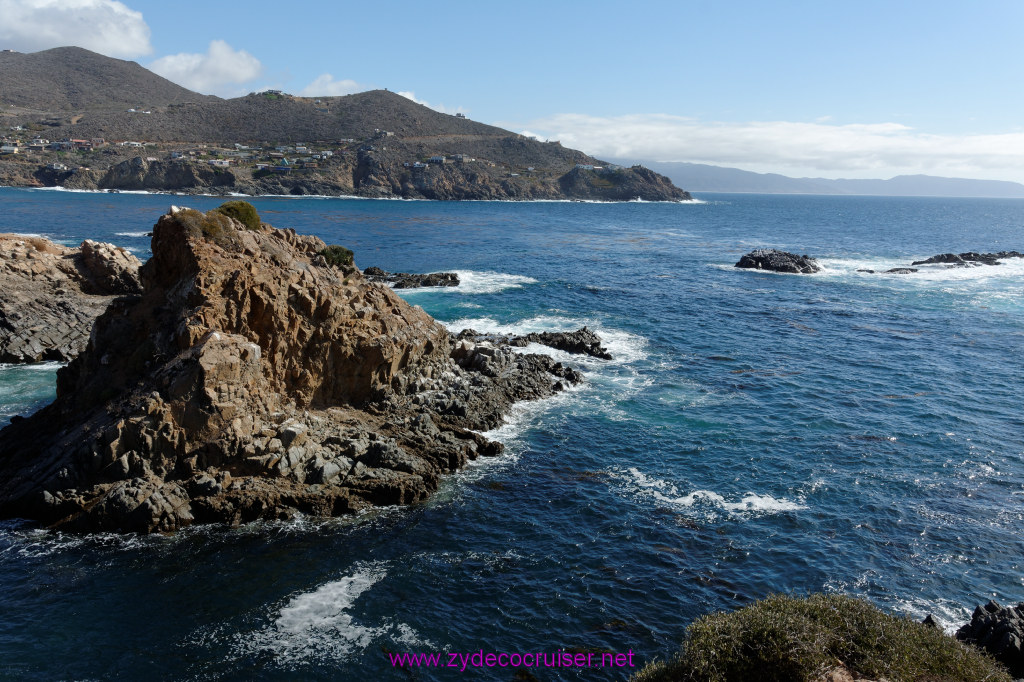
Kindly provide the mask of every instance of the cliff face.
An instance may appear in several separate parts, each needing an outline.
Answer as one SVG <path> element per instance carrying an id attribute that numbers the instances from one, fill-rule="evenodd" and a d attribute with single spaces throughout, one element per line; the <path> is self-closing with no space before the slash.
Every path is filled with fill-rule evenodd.
<path id="1" fill-rule="evenodd" d="M 85 349 L 94 320 L 103 313 L 115 296 L 141 292 L 138 272 L 141 262 L 122 248 L 87 240 L 77 249 L 61 246 L 42 238 L 19 235 L 0 235 L 0 338 L 0 362 L 36 362 L 44 360 L 69 361 Z"/>
<path id="2" fill-rule="evenodd" d="M 214 168 L 202 163 L 179 160 L 148 161 L 140 157 L 123 160 L 103 169 L 96 167 L 71 171 L 21 168 L 19 176 L 15 165 L 0 163 L 0 182 L 16 185 L 58 185 L 70 188 L 166 191 L 186 193 L 239 193 L 251 195 L 275 194 L 420 198 L 439 200 L 550 200 L 567 199 L 609 201 L 686 201 L 693 197 L 676 187 L 665 177 L 639 166 L 614 170 L 522 168 L 513 174 L 507 166 L 478 161 L 464 163 L 428 164 L 417 167 L 405 164 L 413 153 L 399 142 L 385 149 L 365 150 L 325 162 L 317 169 L 294 169 L 288 172 L 255 171 L 246 167 Z"/>
<path id="3" fill-rule="evenodd" d="M 151 259 L 141 268 L 143 294 L 117 299 L 96 323 L 87 350 L 58 374 L 58 397 L 51 406 L 0 431 L 0 515 L 27 517 L 72 530 L 172 530 L 196 522 L 238 522 L 303 513 L 324 516 L 350 513 L 372 505 L 409 503 L 422 499 L 437 487 L 441 474 L 501 448 L 472 431 L 494 427 L 514 400 L 544 397 L 581 378 L 545 356 L 523 356 L 493 344 L 454 340 L 441 325 L 382 286 L 367 282 L 353 265 L 329 265 L 321 240 L 264 225 L 254 230 L 221 213 L 174 209 L 154 226 Z"/>

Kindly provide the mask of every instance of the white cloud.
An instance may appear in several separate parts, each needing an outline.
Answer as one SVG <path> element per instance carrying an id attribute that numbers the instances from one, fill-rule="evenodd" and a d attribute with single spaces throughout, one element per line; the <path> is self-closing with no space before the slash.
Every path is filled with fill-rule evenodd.
<path id="1" fill-rule="evenodd" d="M 317 96 L 338 96 L 351 94 L 366 89 L 355 81 L 350 79 L 335 80 L 331 73 L 323 73 L 303 89 L 299 91 L 299 95 L 308 97 Z"/>
<path id="2" fill-rule="evenodd" d="M 434 105 L 424 100 L 417 98 L 414 92 L 408 91 L 399 91 L 398 94 L 411 100 L 416 103 L 442 113 L 450 114 L 461 113 L 465 113 L 465 109 L 461 106 L 454 108 L 447 107 L 442 104 Z"/>
<path id="3" fill-rule="evenodd" d="M 32 52 L 62 46 L 78 46 L 113 57 L 131 58 L 152 53 L 150 30 L 141 13 L 130 9 L 117 0 L 0 0 L 0 49 L 12 49 L 24 52 Z"/>
<path id="4" fill-rule="evenodd" d="M 553 140 L 596 156 L 659 161 L 683 161 L 741 167 L 745 169 L 794 175 L 821 175 L 827 177 L 887 177 L 898 174 L 910 173 L 1024 181 L 1024 133 L 953 135 L 928 134 L 897 123 L 856 124 L 836 125 L 821 120 L 812 123 L 786 122 L 709 123 L 690 118 L 667 115 L 631 115 L 616 117 L 599 117 L 577 114 L 563 114 L 528 122 L 532 135 Z"/>
<path id="5" fill-rule="evenodd" d="M 148 68 L 154 72 L 176 83 L 200 93 L 227 96 L 241 95 L 248 90 L 241 85 L 262 76 L 264 70 L 260 61 L 248 52 L 234 49 L 224 40 L 212 40 L 206 54 L 182 53 L 161 57 L 150 64 Z"/>

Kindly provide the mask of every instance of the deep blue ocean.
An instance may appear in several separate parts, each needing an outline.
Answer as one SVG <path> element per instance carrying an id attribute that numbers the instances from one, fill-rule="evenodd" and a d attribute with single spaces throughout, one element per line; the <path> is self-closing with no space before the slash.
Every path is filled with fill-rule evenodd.
<path id="1" fill-rule="evenodd" d="M 590 327 L 603 336 L 614 361 L 558 356 L 585 371 L 587 383 L 550 400 L 520 406 L 493 436 L 507 444 L 506 454 L 451 476 L 430 502 L 380 511 L 359 518 L 196 528 L 166 536 L 62 535 L 0 521 L 0 678 L 23 680 L 335 680 L 532 679 L 510 668 L 400 672 L 391 668 L 387 652 L 634 652 L 635 664 L 674 653 L 688 624 L 701 614 L 741 606 L 770 593 L 838 592 L 863 597 L 891 612 L 918 618 L 932 612 L 948 630 L 966 621 L 978 602 L 1024 600 L 1024 261 L 966 269 L 926 268 L 914 275 L 866 274 L 947 251 L 1024 249 L 1024 200 L 741 195 L 701 195 L 699 204 L 459 203 L 298 198 L 253 199 L 264 221 L 351 247 L 358 265 L 413 272 L 458 270 L 464 283 L 456 289 L 401 294 L 455 330 L 522 332 Z M 34 233 L 74 246 L 86 238 L 115 242 L 147 258 L 151 225 L 172 203 L 209 209 L 221 199 L 2 189 L 0 193 L 0 232 Z M 0 369 L 0 422 L 52 400 L 56 363 Z M 811 277 L 733 269 L 741 254 L 764 245 L 818 256 L 826 270 Z M 535 679 L 624 679 L 630 669 L 532 669 Z"/>

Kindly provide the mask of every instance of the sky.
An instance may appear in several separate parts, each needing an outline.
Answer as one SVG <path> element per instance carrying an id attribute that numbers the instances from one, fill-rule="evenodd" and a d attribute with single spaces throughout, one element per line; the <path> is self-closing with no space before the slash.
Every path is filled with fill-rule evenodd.
<path id="1" fill-rule="evenodd" d="M 802 177 L 884 178 L 913 173 L 1024 182 L 1024 3 L 1020 0 L 840 2 L 689 1 L 523 0 L 511 3 L 450 0 L 373 2 L 289 0 L 177 0 L 0 0 L 0 48 L 28 52 L 71 44 L 138 63 L 192 90 L 227 97 L 273 88 L 300 95 L 339 95 L 385 87 L 433 108 L 563 144 L 599 157 L 703 163 Z"/>

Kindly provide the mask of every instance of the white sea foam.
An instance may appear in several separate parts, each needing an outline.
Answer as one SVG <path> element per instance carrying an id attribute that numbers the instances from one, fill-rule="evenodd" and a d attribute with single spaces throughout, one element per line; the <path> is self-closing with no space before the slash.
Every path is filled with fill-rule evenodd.
<path id="1" fill-rule="evenodd" d="M 995 280 L 1018 281 L 1024 276 L 1024 258 L 1007 258 L 1002 260 L 1000 266 L 980 265 L 968 267 L 958 267 L 941 264 L 911 265 L 914 260 L 923 260 L 924 256 L 903 259 L 881 258 L 823 258 L 818 260 L 823 268 L 822 275 L 831 276 L 855 277 L 869 281 L 920 283 L 960 283 L 974 281 L 991 281 Z M 894 268 L 914 268 L 919 272 L 903 274 L 887 273 L 885 271 Z M 858 272 L 861 270 L 874 270 L 874 273 Z"/>
<path id="2" fill-rule="evenodd" d="M 151 233 L 147 231 L 145 232 L 120 232 L 114 233 L 118 236 L 130 237 L 135 238 L 142 238 L 149 237 Z"/>
<path id="3" fill-rule="evenodd" d="M 54 372 L 67 364 L 56 361 L 46 361 L 46 362 L 23 364 L 0 363 L 0 371 L 11 370 L 36 371 Z"/>
<path id="4" fill-rule="evenodd" d="M 701 509 L 713 518 L 716 510 L 722 510 L 731 514 L 771 514 L 797 511 L 807 509 L 806 504 L 747 491 L 738 501 L 729 501 L 722 495 L 709 490 L 699 489 L 682 495 L 674 483 L 647 475 L 636 468 L 632 467 L 627 469 L 613 471 L 612 475 L 623 483 L 626 492 L 635 498 L 681 509 Z"/>
<path id="5" fill-rule="evenodd" d="M 387 575 L 387 565 L 383 562 L 356 563 L 353 573 L 340 579 L 326 583 L 312 591 L 299 594 L 291 598 L 280 610 L 272 623 L 250 636 L 236 635 L 237 647 L 246 653 L 271 652 L 279 662 L 290 664 L 342 660 L 368 647 L 374 639 L 389 630 L 387 625 L 371 626 L 358 622 L 351 612 L 358 599 Z M 407 626 L 405 636 L 415 636 Z"/>

